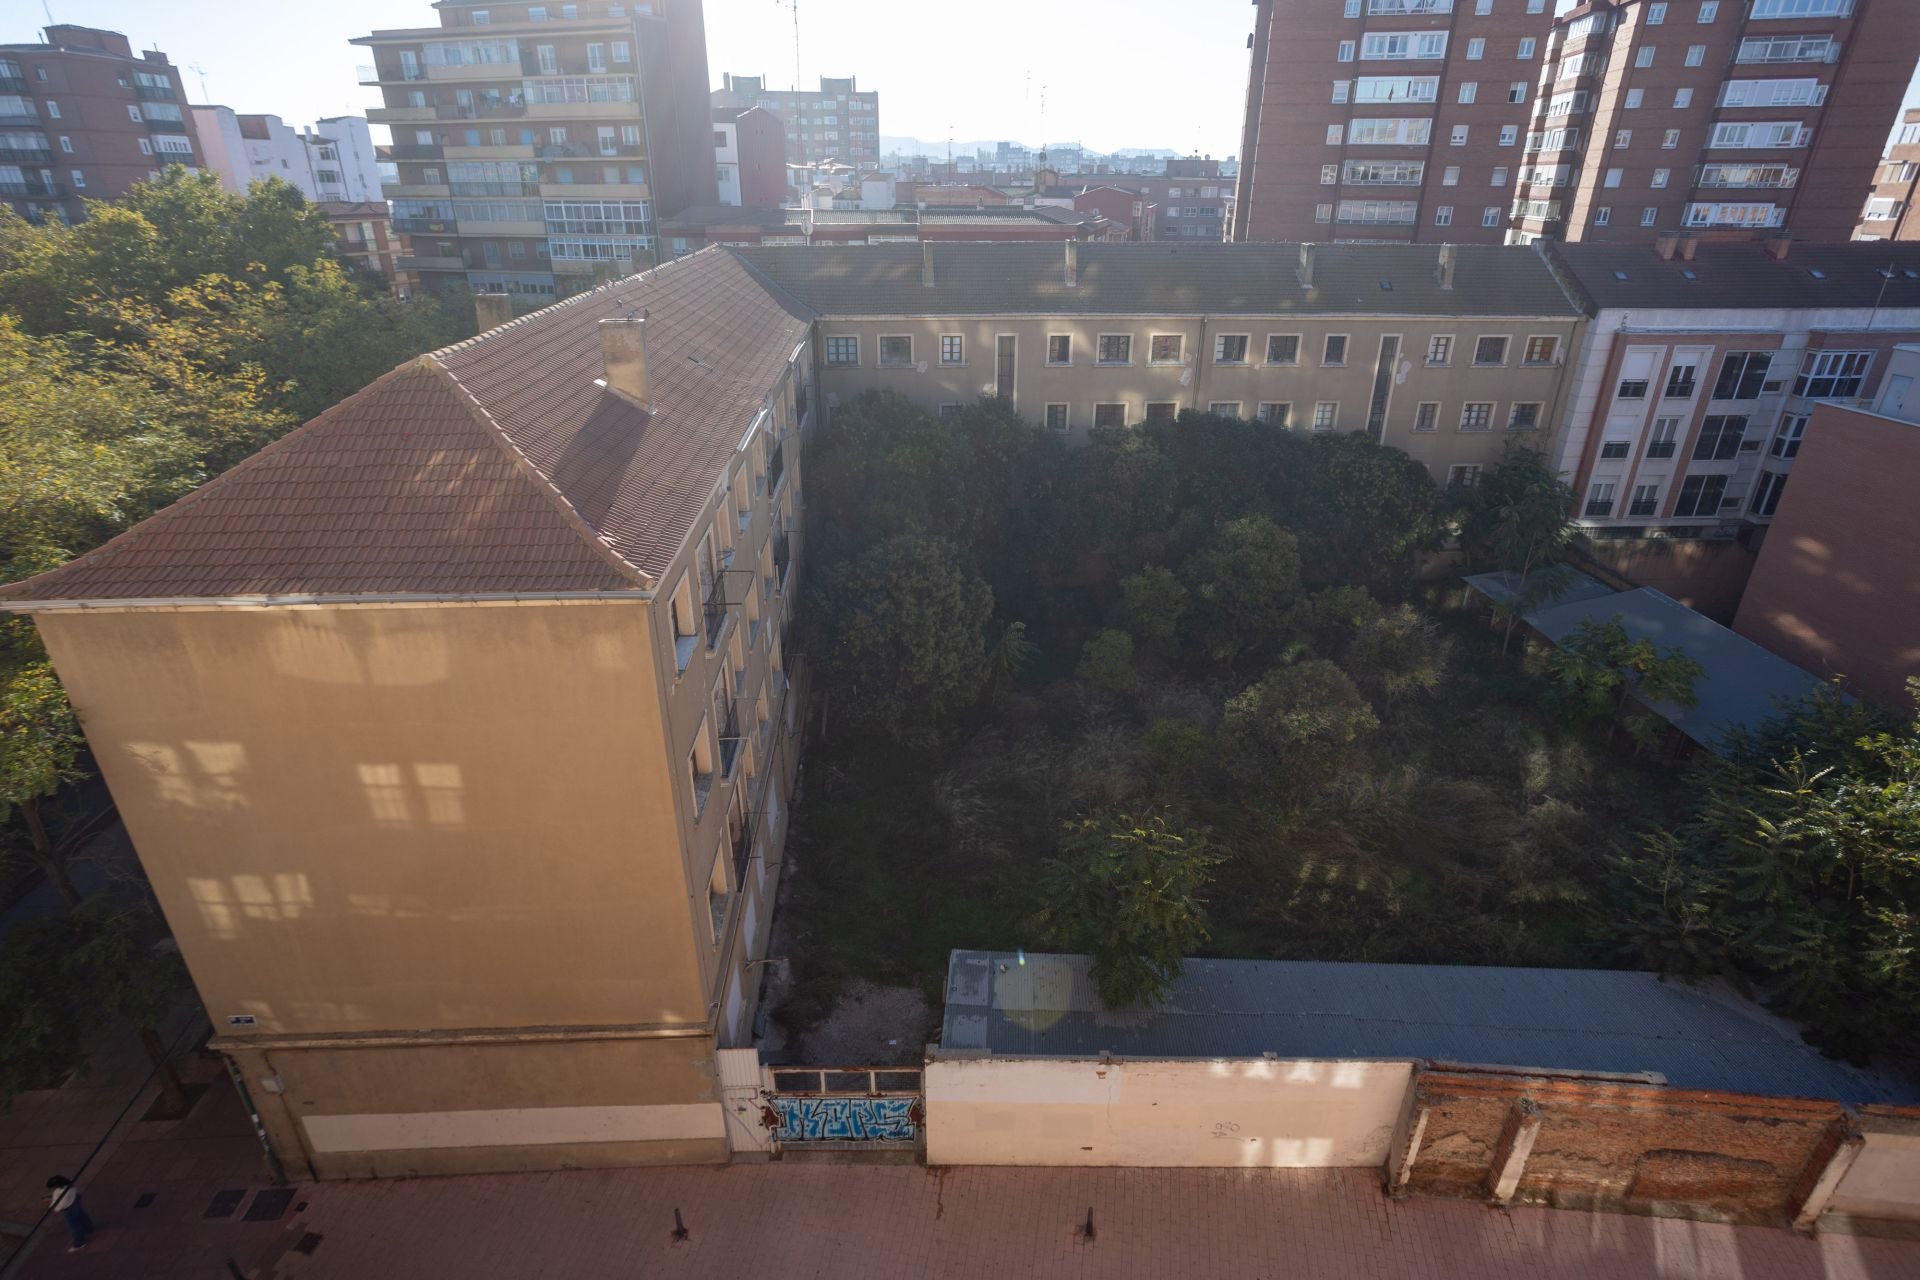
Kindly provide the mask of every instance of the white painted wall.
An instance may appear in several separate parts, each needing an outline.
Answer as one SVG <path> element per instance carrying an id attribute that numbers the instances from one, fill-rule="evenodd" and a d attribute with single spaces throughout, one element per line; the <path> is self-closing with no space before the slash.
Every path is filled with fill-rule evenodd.
<path id="1" fill-rule="evenodd" d="M 1125 1061 L 985 1058 L 929 1061 L 925 1073 L 928 1164 L 1169 1167 L 1361 1167 L 1382 1165 L 1412 1074 L 1411 1062 L 1250 1059 Z"/>
<path id="2" fill-rule="evenodd" d="M 1867 1218 L 1920 1221 L 1920 1126 L 1908 1125 L 1912 1132 L 1875 1132 L 1867 1121 L 1864 1148 L 1846 1174 L 1827 1207 L 1827 1212 Z"/>

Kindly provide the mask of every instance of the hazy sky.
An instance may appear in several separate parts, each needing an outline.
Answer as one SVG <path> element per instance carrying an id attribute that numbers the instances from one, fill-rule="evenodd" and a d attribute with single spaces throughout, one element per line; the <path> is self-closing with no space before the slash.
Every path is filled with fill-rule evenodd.
<path id="1" fill-rule="evenodd" d="M 1223 156 L 1237 153 L 1248 70 L 1245 42 L 1256 10 L 1245 0 L 1108 0 L 1092 5 L 1064 0 L 968 0 L 958 5 L 922 0 L 799 0 L 801 82 L 812 86 L 820 75 L 857 75 L 861 88 L 880 92 L 881 132 L 925 140 L 1007 138 L 1031 143 L 1077 141 L 1098 150 L 1159 146 Z M 160 47 L 185 69 L 197 66 L 205 72 L 205 97 L 196 72 L 183 70 L 190 96 L 246 112 L 276 113 L 295 125 L 380 104 L 377 92 L 355 84 L 355 67 L 371 58 L 345 41 L 370 29 L 434 25 L 436 13 L 420 0 L 0 0 L 0 42 L 34 40 L 50 9 L 54 20 L 122 30 L 138 48 Z M 765 74 L 774 87 L 789 87 L 795 68 L 793 9 L 787 0 L 705 0 L 710 77 L 717 88 L 721 73 Z"/>

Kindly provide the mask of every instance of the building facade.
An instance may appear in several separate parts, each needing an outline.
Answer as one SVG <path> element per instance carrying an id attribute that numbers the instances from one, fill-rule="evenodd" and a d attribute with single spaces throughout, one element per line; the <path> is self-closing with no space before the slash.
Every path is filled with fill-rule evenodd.
<path id="1" fill-rule="evenodd" d="M 316 205 L 334 230 L 336 247 L 343 261 L 351 270 L 380 275 L 391 283 L 398 283 L 398 242 L 391 232 L 389 212 L 384 201 L 349 202 L 321 201 Z"/>
<path id="2" fill-rule="evenodd" d="M 784 128 L 779 118 L 763 108 L 716 107 L 712 109 L 716 171 L 720 204 L 733 207 L 778 208 L 789 202 Z"/>
<path id="3" fill-rule="evenodd" d="M 1795 464 L 1792 491 L 1780 502 L 1734 621 L 1735 630 L 1814 673 L 1843 678 L 1851 689 L 1907 716 L 1914 710 L 1906 681 L 1920 675 L 1920 584 L 1903 549 L 1911 545 L 1911 494 L 1920 477 L 1920 345 L 1902 344 L 1887 353 L 1886 372 L 1876 396 L 1863 408 L 1829 401 L 1815 407 Z"/>
<path id="4" fill-rule="evenodd" d="M 1914 209 L 1916 188 L 1920 188 L 1920 108 L 1905 112 L 1878 170 L 1854 237 L 1859 240 L 1920 240 L 1920 220 Z"/>
<path id="5" fill-rule="evenodd" d="M 954 244 L 836 249 L 790 247 L 738 250 L 747 262 L 820 313 L 821 385 L 828 406 L 867 389 L 894 390 L 931 409 L 944 410 L 986 395 L 1005 398 L 1026 418 L 1079 439 L 1090 429 L 1172 419 L 1185 410 L 1275 421 L 1303 431 L 1363 432 L 1420 460 L 1439 482 L 1470 484 L 1515 445 L 1544 451 L 1570 385 L 1568 361 L 1583 318 L 1536 253 L 1510 248 L 1272 245 L 1196 248 L 1130 244 Z"/>
<path id="6" fill-rule="evenodd" d="M 1714 244 L 1670 234 L 1654 246 L 1546 245 L 1546 254 L 1592 316 L 1576 364 L 1567 417 L 1556 435 L 1555 465 L 1580 495 L 1579 522 L 1599 539 L 1763 539 L 1792 476 L 1810 418 L 1822 403 L 1857 403 L 1880 389 L 1893 347 L 1920 340 L 1920 246 L 1798 243 Z"/>
<path id="7" fill-rule="evenodd" d="M 538 304 L 654 259 L 657 217 L 716 201 L 713 131 L 707 102 L 704 27 L 700 0 L 529 5 L 442 0 L 439 27 L 380 31 L 354 40 L 374 53 L 362 81 L 378 85 L 386 104 L 368 117 L 391 128 L 396 179 L 385 191 L 410 250 L 404 266 L 430 291 L 454 284 Z"/>
<path id="8" fill-rule="evenodd" d="M 1248 94 L 1230 238 L 1239 241 L 1371 241 L 1504 244 L 1526 133 L 1553 17 L 1549 0 L 1256 0 Z"/>
<path id="9" fill-rule="evenodd" d="M 310 201 L 362 203 L 381 199 L 381 178 L 367 120 L 352 115 L 322 119 L 317 126 L 298 131 L 273 114 L 238 114 L 221 105 L 197 105 L 190 108 L 205 155 L 206 167 L 218 174 L 224 187 L 236 193 L 244 192 L 252 182 L 270 177 L 295 185 Z"/>
<path id="10" fill-rule="evenodd" d="M 1554 22 L 1513 201 L 1513 238 L 1646 243 L 1665 228 L 1696 229 L 1710 238 L 1746 238 L 1783 228 L 1802 239 L 1834 241 L 1852 238 L 1884 144 L 1920 52 L 1920 6 L 1896 0 L 1588 0 Z"/>
<path id="11" fill-rule="evenodd" d="M 246 1088 L 279 1169 L 294 1180 L 727 1159 L 716 1048 L 749 1044 L 794 778 L 800 678 L 783 649 L 803 543 L 800 443 L 812 412 L 810 317 L 774 296 L 728 253 L 719 250 L 660 267 L 410 362 L 81 561 L 0 591 L 0 607 L 32 614 L 74 704 L 226 1054 Z"/>
<path id="12" fill-rule="evenodd" d="M 46 28 L 42 43 L 0 45 L 0 197 L 28 221 L 49 217 L 71 222 L 83 217 L 85 199 L 117 199 L 170 163 L 201 167 L 203 160 L 178 69 L 158 50 L 135 54 L 125 34 L 57 23 Z"/>
<path id="13" fill-rule="evenodd" d="M 762 107 L 780 118 L 785 130 L 785 152 L 789 163 L 811 167 L 834 159 L 860 170 L 880 162 L 878 92 L 857 90 L 855 77 L 820 77 L 818 92 L 769 89 L 765 77 L 724 74 L 722 88 L 712 92 L 712 104 L 717 107 Z"/>

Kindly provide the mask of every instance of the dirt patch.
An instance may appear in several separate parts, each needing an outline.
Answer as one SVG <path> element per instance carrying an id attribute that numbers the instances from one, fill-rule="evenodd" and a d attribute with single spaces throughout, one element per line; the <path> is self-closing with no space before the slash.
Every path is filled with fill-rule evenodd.
<path id="1" fill-rule="evenodd" d="M 935 1021 L 925 995 L 911 988 L 878 986 L 858 978 L 848 983 L 828 1015 L 798 1037 L 799 1060 L 816 1065 L 879 1066 L 909 1065 L 919 1062 Z"/>

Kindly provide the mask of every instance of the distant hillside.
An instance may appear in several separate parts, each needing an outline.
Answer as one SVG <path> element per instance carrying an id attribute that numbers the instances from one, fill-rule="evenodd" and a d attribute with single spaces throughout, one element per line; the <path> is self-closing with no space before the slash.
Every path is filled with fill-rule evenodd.
<path id="1" fill-rule="evenodd" d="M 949 144 L 944 140 L 929 141 L 910 136 L 882 135 L 880 139 L 881 153 L 920 154 L 935 158 L 945 157 Z M 955 139 L 952 144 L 953 155 L 972 157 L 980 149 L 995 150 L 1001 141 L 1015 141 L 1011 139 L 985 139 L 965 140 Z M 1113 154 L 1121 156 L 1138 156 L 1171 157 L 1184 154 L 1176 150 L 1159 148 L 1124 148 Z M 1070 147 L 1082 147 L 1080 143 L 1068 141 L 1046 143 L 1047 148 Z"/>

